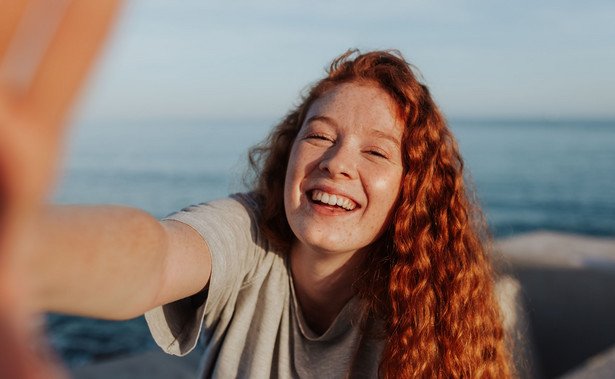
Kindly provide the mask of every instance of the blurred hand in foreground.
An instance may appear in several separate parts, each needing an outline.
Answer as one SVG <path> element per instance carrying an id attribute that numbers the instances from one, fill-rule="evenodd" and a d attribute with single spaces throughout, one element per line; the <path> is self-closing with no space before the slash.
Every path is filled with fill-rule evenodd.
<path id="1" fill-rule="evenodd" d="M 29 230 L 51 184 L 61 145 L 64 126 L 71 106 L 103 42 L 120 0 L 11 0 L 0 2 L 0 378 L 46 378 L 62 376 L 61 370 L 51 364 L 37 350 L 32 329 L 33 316 L 28 303 L 28 289 L 24 262 L 28 260 L 28 244 L 35 237 Z"/>

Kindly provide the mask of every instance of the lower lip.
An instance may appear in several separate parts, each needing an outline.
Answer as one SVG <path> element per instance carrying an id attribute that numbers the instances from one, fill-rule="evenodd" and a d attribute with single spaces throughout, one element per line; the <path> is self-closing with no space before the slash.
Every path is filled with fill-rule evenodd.
<path id="1" fill-rule="evenodd" d="M 351 211 L 344 210 L 341 208 L 328 206 L 323 204 L 314 202 L 308 199 L 308 202 L 317 213 L 329 216 L 341 216 L 353 214 L 356 209 Z"/>

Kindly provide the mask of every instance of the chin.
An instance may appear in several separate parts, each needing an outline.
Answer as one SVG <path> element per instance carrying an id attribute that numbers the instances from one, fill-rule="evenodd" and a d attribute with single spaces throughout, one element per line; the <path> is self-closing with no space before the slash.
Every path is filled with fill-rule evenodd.
<path id="1" fill-rule="evenodd" d="M 323 238 L 308 238 L 302 242 L 313 250 L 332 255 L 338 254 L 353 253 L 362 248 L 353 244 L 351 245 L 346 241 L 341 241 L 337 239 Z"/>

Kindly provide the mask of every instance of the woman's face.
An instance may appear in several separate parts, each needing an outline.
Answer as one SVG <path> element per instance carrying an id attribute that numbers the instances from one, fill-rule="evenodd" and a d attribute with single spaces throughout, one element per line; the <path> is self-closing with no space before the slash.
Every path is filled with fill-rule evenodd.
<path id="1" fill-rule="evenodd" d="M 313 103 L 308 112 L 291 150 L 285 181 L 284 198 L 286 217 L 299 243 L 315 251 L 327 253 L 353 253 L 375 241 L 382 233 L 392 208 L 398 196 L 403 172 L 401 149 L 403 122 L 399 119 L 396 105 L 387 93 L 375 85 L 363 83 L 346 83 L 335 87 Z"/>

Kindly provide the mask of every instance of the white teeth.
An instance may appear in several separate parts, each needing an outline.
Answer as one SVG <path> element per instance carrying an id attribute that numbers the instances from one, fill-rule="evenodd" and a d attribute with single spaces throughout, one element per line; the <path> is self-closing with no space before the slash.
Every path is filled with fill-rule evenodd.
<path id="1" fill-rule="evenodd" d="M 324 203 L 328 204 L 329 202 L 329 195 L 327 193 L 323 193 L 321 201 Z"/>
<path id="2" fill-rule="evenodd" d="M 325 192 L 318 190 L 312 190 L 312 200 L 316 201 L 333 206 L 338 206 L 343 208 L 347 210 L 352 210 L 356 208 L 356 204 L 348 198 L 343 197 L 339 195 L 329 194 Z"/>
<path id="3" fill-rule="evenodd" d="M 337 199 L 336 195 L 331 195 L 329 198 L 328 204 L 331 205 L 336 205 L 337 203 Z"/>

